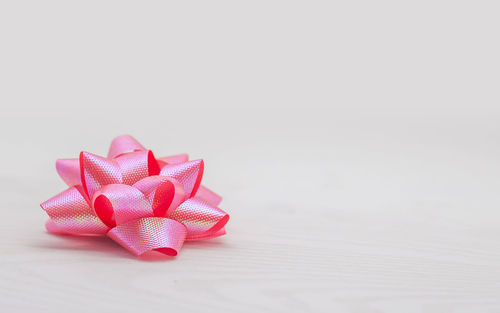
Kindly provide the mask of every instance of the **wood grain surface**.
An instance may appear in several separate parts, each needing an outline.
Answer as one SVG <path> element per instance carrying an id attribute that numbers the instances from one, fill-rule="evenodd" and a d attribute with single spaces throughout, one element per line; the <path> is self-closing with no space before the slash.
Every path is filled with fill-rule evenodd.
<path id="1" fill-rule="evenodd" d="M 115 312 L 148 310 L 252 312 L 256 311 L 303 312 L 497 312 L 500 307 L 500 258 L 497 197 L 499 168 L 497 160 L 476 151 L 488 149 L 487 145 L 469 142 L 474 148 L 463 154 L 460 147 L 442 146 L 445 141 L 434 133 L 419 136 L 427 139 L 426 147 L 416 143 L 397 144 L 399 135 L 377 137 L 371 130 L 369 141 L 353 135 L 348 142 L 340 135 L 332 135 L 328 145 L 312 144 L 302 139 L 276 147 L 251 139 L 253 132 L 242 131 L 238 142 L 228 147 L 216 138 L 218 149 L 198 148 L 206 152 L 205 182 L 226 197 L 221 206 L 231 214 L 227 235 L 211 241 L 186 243 L 178 257 L 173 260 L 152 255 L 139 260 L 107 238 L 60 237 L 47 234 L 42 226 L 46 218 L 37 204 L 63 188 L 53 168 L 53 158 L 81 145 L 104 154 L 108 140 L 97 136 L 81 136 L 67 144 L 64 134 L 42 138 L 29 128 L 20 142 L 12 143 L 9 150 L 16 152 L 3 160 L 2 197 L 6 199 L 2 211 L 0 275 L 0 305 L 8 312 L 100 311 Z M 181 142 L 174 136 L 164 141 L 161 134 L 146 139 L 148 147 L 161 149 L 163 142 Z M 38 117 L 29 121 L 35 125 L 44 124 Z M 190 137 L 196 145 L 202 142 L 193 133 Z M 69 117 L 62 125 L 69 127 L 72 122 Z"/>
<path id="2" fill-rule="evenodd" d="M 224 1 L 155 2 L 123 1 L 6 1 L 0 3 L 0 313 L 35 312 L 183 312 L 468 313 L 500 313 L 500 127 L 498 7 L 481 1 L 453 3 L 444 2 Z M 56 158 L 76 157 L 81 150 L 104 155 L 112 137 L 129 132 L 159 156 L 183 153 L 205 160 L 204 184 L 224 197 L 221 207 L 231 215 L 226 236 L 210 241 L 186 243 L 176 259 L 152 254 L 138 259 L 107 238 L 60 237 L 48 234 L 43 227 L 47 217 L 38 204 L 66 188 L 53 168 Z"/>

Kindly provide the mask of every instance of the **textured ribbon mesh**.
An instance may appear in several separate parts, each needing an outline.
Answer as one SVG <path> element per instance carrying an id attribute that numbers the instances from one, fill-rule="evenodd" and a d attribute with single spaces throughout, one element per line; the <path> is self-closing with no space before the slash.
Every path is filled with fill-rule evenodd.
<path id="1" fill-rule="evenodd" d="M 180 223 L 167 218 L 155 217 L 137 219 L 115 227 L 108 232 L 108 236 L 131 252 L 136 255 L 140 255 L 148 251 L 155 250 L 173 256 L 177 255 L 182 246 L 186 236 L 186 228 Z"/>
<path id="2" fill-rule="evenodd" d="M 98 217 L 89 205 L 88 201 L 84 197 L 82 186 L 73 186 L 64 191 L 41 204 L 41 206 L 47 213 L 51 219 L 52 227 L 59 232 L 73 234 L 104 234 L 107 232 L 108 228 Z"/>

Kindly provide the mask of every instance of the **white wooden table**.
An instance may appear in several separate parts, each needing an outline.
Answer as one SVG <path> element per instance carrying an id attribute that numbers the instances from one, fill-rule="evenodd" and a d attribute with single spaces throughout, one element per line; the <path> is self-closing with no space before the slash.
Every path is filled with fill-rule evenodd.
<path id="1" fill-rule="evenodd" d="M 24 5 L 20 2 L 0 3 L 0 33 L 3 45 L 0 54 L 0 214 L 0 312 L 277 312 L 424 313 L 500 312 L 500 185 L 499 68 L 497 34 L 499 21 L 494 7 L 440 4 L 405 5 L 266 2 L 239 3 L 227 2 L 164 4 L 87 2 L 80 5 L 46 1 Z M 139 260 L 107 238 L 57 237 L 44 232 L 45 215 L 38 204 L 65 188 L 54 170 L 54 159 L 75 156 L 82 150 L 104 155 L 112 137 L 129 132 L 159 156 L 184 152 L 206 161 L 204 183 L 225 197 L 221 206 L 231 214 L 226 236 L 211 241 L 186 243 L 176 259 L 153 256 Z"/>

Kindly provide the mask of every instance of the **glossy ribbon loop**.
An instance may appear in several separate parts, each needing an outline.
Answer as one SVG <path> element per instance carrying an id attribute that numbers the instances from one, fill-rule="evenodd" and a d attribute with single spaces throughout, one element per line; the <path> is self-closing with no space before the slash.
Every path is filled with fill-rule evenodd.
<path id="1" fill-rule="evenodd" d="M 213 206 L 217 206 L 221 203 L 222 199 L 222 197 L 206 187 L 202 185 L 200 185 L 195 197 L 204 201 L 208 203 Z"/>
<path id="2" fill-rule="evenodd" d="M 212 238 L 217 234 L 219 230 L 223 228 L 229 219 L 229 215 L 223 211 L 216 207 L 212 206 L 203 200 L 195 198 L 191 198 L 184 202 L 167 217 L 174 219 L 187 227 L 187 239 L 196 238 Z"/>
<path id="3" fill-rule="evenodd" d="M 183 186 L 176 180 L 171 178 L 160 176 L 151 176 L 143 179 L 132 185 L 146 195 L 146 197 L 152 205 L 155 216 L 162 217 L 167 216 L 170 211 L 178 207 L 184 200 L 185 194 Z"/>
<path id="4" fill-rule="evenodd" d="M 163 176 L 175 179 L 180 182 L 183 186 L 184 190 L 186 194 L 186 199 L 190 197 L 196 193 L 200 184 L 203 174 L 204 168 L 204 164 L 203 160 L 197 160 L 193 161 L 188 162 L 164 166 L 160 171 L 160 175 Z"/>
<path id="5" fill-rule="evenodd" d="M 158 158 L 158 163 L 159 163 L 161 168 L 162 168 L 167 165 L 171 165 L 183 163 L 188 162 L 188 154 L 181 154 L 177 155 Z"/>
<path id="6" fill-rule="evenodd" d="M 77 234 L 104 234 L 107 232 L 108 228 L 97 216 L 90 206 L 82 187 L 80 186 L 74 186 L 69 188 L 41 204 L 41 207 L 44 209 L 51 219 L 51 223 L 52 229 L 60 233 Z"/>
<path id="7" fill-rule="evenodd" d="M 93 207 L 98 217 L 107 225 L 111 227 L 128 222 L 128 221 L 145 217 L 153 217 L 153 210 L 151 205 L 142 192 L 131 186 L 120 184 L 111 184 L 103 187 L 95 193 L 92 201 Z"/>
<path id="8" fill-rule="evenodd" d="M 124 154 L 116 158 L 115 160 L 119 165 L 122 175 L 124 184 L 131 185 L 144 178 L 153 175 L 158 175 L 160 172 L 160 168 L 158 163 L 153 154 L 149 149 L 144 151 L 138 151 Z"/>
<path id="9" fill-rule="evenodd" d="M 176 256 L 181 248 L 186 237 L 186 229 L 182 224 L 168 218 L 154 217 L 150 217 L 129 221 L 130 222 L 115 227 L 108 232 L 108 236 L 134 254 L 138 256 L 146 252 L 154 250 L 172 256 Z"/>
<path id="10" fill-rule="evenodd" d="M 113 139 L 110 146 L 108 153 L 108 158 L 111 159 L 119 156 L 126 153 L 138 151 L 146 150 L 136 139 L 129 135 L 122 135 Z"/>
<path id="11" fill-rule="evenodd" d="M 79 159 L 58 159 L 56 162 L 56 169 L 59 175 L 68 186 L 81 185 L 80 166 Z"/>
<path id="12" fill-rule="evenodd" d="M 123 180 L 119 164 L 114 160 L 107 159 L 87 152 L 80 152 L 80 159 L 81 179 L 83 187 L 89 197 L 92 198 L 95 192 L 102 187 L 109 184 L 120 184 Z"/>

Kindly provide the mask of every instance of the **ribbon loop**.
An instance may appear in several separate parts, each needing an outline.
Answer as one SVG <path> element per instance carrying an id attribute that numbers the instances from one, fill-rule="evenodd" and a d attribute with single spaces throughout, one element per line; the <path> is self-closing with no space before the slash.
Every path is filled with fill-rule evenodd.
<path id="1" fill-rule="evenodd" d="M 167 216 L 169 212 L 176 208 L 184 201 L 185 195 L 184 189 L 180 183 L 174 179 L 162 176 L 150 176 L 139 181 L 132 186 L 136 188 L 144 194 L 151 204 L 154 212 L 154 216 L 163 217 Z"/>
<path id="2" fill-rule="evenodd" d="M 225 228 L 224 227 L 215 232 L 211 233 L 207 233 L 199 235 L 193 235 L 188 238 L 186 238 L 186 241 L 190 241 L 205 240 L 212 239 L 217 237 L 222 236 L 226 234 Z"/>
<path id="3" fill-rule="evenodd" d="M 128 222 L 128 221 L 140 218 L 153 216 L 153 211 L 149 203 L 142 192 L 131 186 L 119 184 L 111 184 L 103 187 L 96 192 L 92 200 L 92 204 L 95 212 L 100 219 L 107 225 L 111 227 Z"/>
<path id="4" fill-rule="evenodd" d="M 81 185 L 80 166 L 79 159 L 57 159 L 56 162 L 56 169 L 59 175 L 68 186 Z"/>
<path id="5" fill-rule="evenodd" d="M 206 187 L 202 185 L 200 185 L 197 192 L 195 196 L 197 198 L 205 201 L 211 205 L 213 206 L 217 206 L 221 203 L 222 199 L 222 197 Z"/>
<path id="6" fill-rule="evenodd" d="M 190 198 L 184 202 L 167 217 L 169 217 L 185 225 L 187 229 L 187 237 L 188 239 L 200 237 L 207 238 L 212 238 L 220 230 L 225 226 L 229 219 L 229 215 L 225 212 L 218 208 L 210 205 L 206 202 L 200 199 L 194 198 Z"/>
<path id="7" fill-rule="evenodd" d="M 130 221 L 124 224 L 119 225 L 111 229 L 107 235 L 119 244 L 137 256 L 149 251 L 154 250 L 172 256 L 176 256 L 181 248 L 186 237 L 186 229 L 182 224 L 171 219 L 160 217 L 150 217 Z"/>
<path id="8" fill-rule="evenodd" d="M 80 152 L 80 163 L 81 179 L 83 187 L 89 197 L 92 198 L 95 192 L 103 186 L 110 184 L 118 184 L 122 183 L 122 176 L 120 166 L 116 161 L 107 159 L 87 152 Z"/>
<path id="9" fill-rule="evenodd" d="M 50 222 L 46 224 L 47 231 L 57 233 L 65 233 L 82 235 L 87 234 L 105 234 L 108 228 L 98 217 L 90 207 L 83 190 L 81 186 L 73 186 L 46 201 L 41 204 L 42 209 L 46 211 L 50 218 Z"/>
<path id="10" fill-rule="evenodd" d="M 178 154 L 180 155 L 176 155 L 158 158 L 158 161 L 161 167 L 163 167 L 166 165 L 170 165 L 184 163 L 188 161 L 189 160 L 188 155 L 189 154 Z"/>
<path id="11" fill-rule="evenodd" d="M 183 163 L 171 165 L 167 165 L 161 169 L 160 175 L 175 179 L 180 182 L 183 186 L 186 194 L 186 199 L 189 198 L 196 193 L 200 184 L 203 174 L 204 168 L 204 164 L 203 160 L 196 160 Z"/>
<path id="12" fill-rule="evenodd" d="M 113 139 L 109 149 L 108 156 L 111 159 L 125 153 L 137 151 L 146 150 L 136 139 L 129 135 L 122 135 Z"/>
<path id="13" fill-rule="evenodd" d="M 123 154 L 114 159 L 118 164 L 120 168 L 123 179 L 123 183 L 128 185 L 132 185 L 138 181 L 146 177 L 153 175 L 158 175 L 160 172 L 160 168 L 158 163 L 151 150 L 144 150 L 143 151 L 139 151 Z"/>

